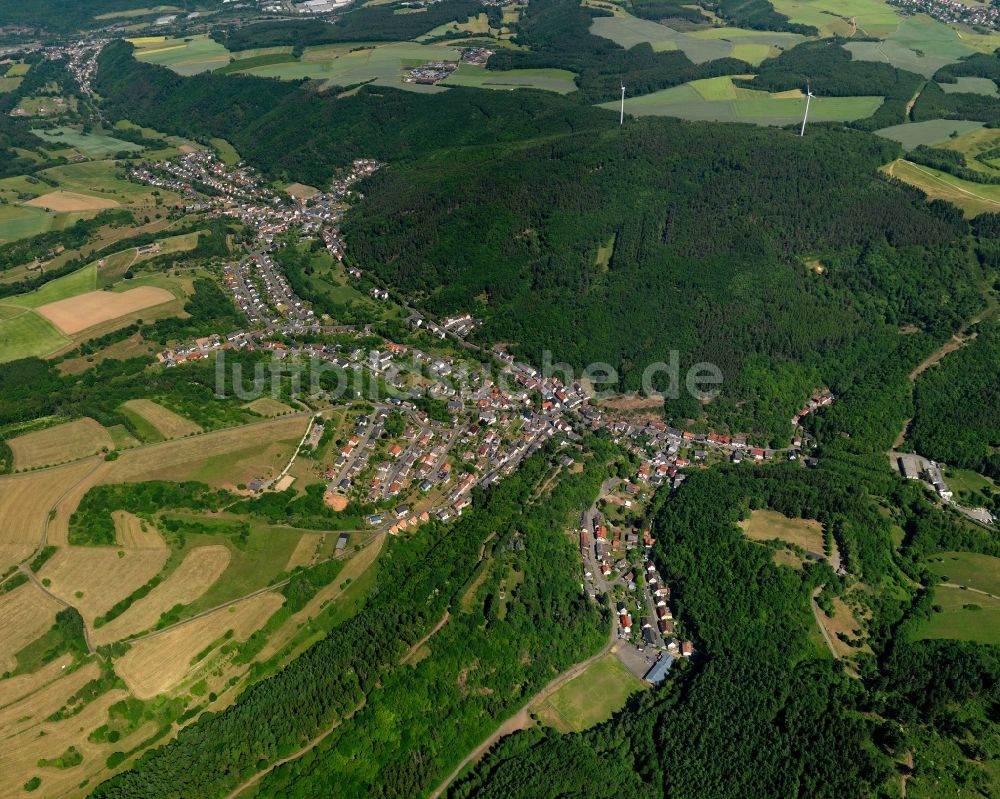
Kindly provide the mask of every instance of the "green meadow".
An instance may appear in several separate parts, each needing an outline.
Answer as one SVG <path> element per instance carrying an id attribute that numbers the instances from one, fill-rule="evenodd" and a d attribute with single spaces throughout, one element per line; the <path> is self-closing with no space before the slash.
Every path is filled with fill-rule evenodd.
<path id="1" fill-rule="evenodd" d="M 789 17 L 791 22 L 815 26 L 822 36 L 847 35 L 851 33 L 850 19 L 854 17 L 860 32 L 872 36 L 884 37 L 898 26 L 902 18 L 894 9 L 882 0 L 773 0 L 773 5 L 776 11 Z"/>
<path id="2" fill-rule="evenodd" d="M 10 306 L 0 306 L 0 363 L 27 357 L 48 355 L 68 344 L 70 340 L 56 329 L 51 323 L 33 311 L 27 308 L 15 309 Z"/>
<path id="3" fill-rule="evenodd" d="M 475 65 L 463 64 L 440 84 L 447 86 L 465 86 L 481 88 L 508 90 L 519 88 L 534 88 L 563 94 L 576 90 L 574 73 L 559 69 L 527 69 L 500 71 L 494 71 Z"/>
<path id="4" fill-rule="evenodd" d="M 51 281 L 35 291 L 0 300 L 3 304 L 33 309 L 46 304 L 96 290 L 97 286 L 97 263 L 92 263 L 64 276 Z"/>
<path id="5" fill-rule="evenodd" d="M 157 36 L 129 40 L 136 46 L 136 59 L 166 67 L 182 75 L 192 75 L 222 67 L 229 63 L 230 53 L 225 47 L 204 35 L 180 39 L 161 39 Z"/>
<path id="6" fill-rule="evenodd" d="M 248 74 L 290 80 L 306 78 L 320 80 L 331 86 L 348 86 L 366 82 L 418 91 L 441 91 L 437 87 L 404 83 L 402 79 L 404 69 L 433 60 L 459 60 L 460 52 L 457 48 L 435 45 L 424 45 L 403 42 L 378 45 L 352 52 L 343 46 L 307 48 L 301 60 L 251 67 L 243 71 Z"/>
<path id="7" fill-rule="evenodd" d="M 933 146 L 946 143 L 952 138 L 952 134 L 956 133 L 960 135 L 982 127 L 982 123 L 969 121 L 947 120 L 941 119 L 910 123 L 906 123 L 889 127 L 876 131 L 877 135 L 900 142 L 905 150 L 911 150 L 920 145 Z"/>
<path id="8" fill-rule="evenodd" d="M 56 146 L 70 147 L 91 158 L 102 158 L 122 151 L 137 152 L 144 148 L 140 145 L 100 134 L 84 133 L 69 127 L 59 127 L 46 129 L 32 129 L 33 134 Z"/>
<path id="9" fill-rule="evenodd" d="M 788 92 L 777 94 L 739 88 L 733 85 L 729 77 L 695 81 L 647 95 L 625 99 L 626 113 L 640 116 L 649 115 L 670 116 L 693 120 L 744 122 L 763 125 L 783 125 L 801 122 L 804 110 L 804 100 L 800 93 Z M 882 97 L 817 97 L 812 101 L 809 118 L 811 122 L 855 120 L 869 116 L 882 104 Z M 617 108 L 619 103 L 612 102 L 601 105 L 610 109 Z"/>
<path id="10" fill-rule="evenodd" d="M 740 58 L 754 64 L 800 42 L 806 38 L 796 34 L 748 30 L 728 27 L 713 28 L 691 32 L 680 32 L 658 23 L 634 17 L 623 12 L 611 17 L 595 17 L 590 30 L 595 35 L 606 38 L 627 49 L 641 43 L 649 43 L 654 51 L 680 50 L 695 63 L 702 63 L 720 58 L 731 57 Z"/>

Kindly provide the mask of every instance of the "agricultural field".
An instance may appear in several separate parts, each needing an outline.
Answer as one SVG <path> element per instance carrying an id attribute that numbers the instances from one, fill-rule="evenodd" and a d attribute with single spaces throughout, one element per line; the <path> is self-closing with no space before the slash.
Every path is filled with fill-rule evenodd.
<path id="1" fill-rule="evenodd" d="M 350 51 L 355 46 L 333 45 L 307 48 L 300 61 L 257 66 L 245 70 L 247 74 L 291 80 L 305 78 L 321 80 L 328 86 L 346 86 L 371 81 L 377 84 L 418 91 L 441 91 L 437 87 L 405 83 L 402 79 L 403 69 L 433 60 L 459 60 L 460 51 L 452 47 L 401 42 L 374 45 L 369 49 Z"/>
<path id="2" fill-rule="evenodd" d="M 1000 645 L 1000 601 L 997 597 L 960 588 L 940 585 L 934 589 L 934 606 L 941 611 L 934 610 L 930 618 L 921 625 L 915 637 L 924 639 L 951 639 L 972 641 L 992 645 Z"/>
<path id="3" fill-rule="evenodd" d="M 25 206 L 42 208 L 49 211 L 60 212 L 78 212 L 95 211 L 119 206 L 117 201 L 107 198 L 95 197 L 67 191 L 56 190 L 25 202 Z"/>
<path id="4" fill-rule="evenodd" d="M 814 26 L 819 29 L 821 36 L 848 36 L 852 34 L 852 27 L 849 21 L 853 17 L 860 32 L 869 36 L 885 37 L 897 28 L 903 18 L 894 9 L 882 0 L 773 0 L 773 5 L 776 11 L 789 17 L 790 22 Z"/>
<path id="5" fill-rule="evenodd" d="M 118 460 L 108 465 L 113 468 L 102 482 L 115 482 L 119 480 L 199 480 L 218 487 L 232 487 L 236 484 L 279 472 L 296 448 L 308 422 L 304 416 L 292 416 L 217 431 L 122 453 Z"/>
<path id="6" fill-rule="evenodd" d="M 62 332 L 68 335 L 74 335 L 106 322 L 173 301 L 176 296 L 167 290 L 153 286 L 143 286 L 120 292 L 98 291 L 90 292 L 38 307 L 37 312 L 51 322 Z"/>
<path id="7" fill-rule="evenodd" d="M 32 583 L 25 583 L 19 587 L 0 595 L 0 675 L 14 670 L 17 664 L 15 656 L 22 648 L 43 634 L 51 627 L 56 613 L 61 607 L 58 602 L 47 595 Z"/>
<path id="8" fill-rule="evenodd" d="M 925 16 L 917 16 L 899 20 L 898 27 L 881 42 L 852 42 L 846 45 L 855 59 L 888 62 L 899 68 L 914 72 L 929 78 L 941 67 L 974 53 L 974 49 L 966 44 L 954 28 Z"/>
<path id="9" fill-rule="evenodd" d="M 12 116 L 27 117 L 42 117 L 57 116 L 77 109 L 77 99 L 71 96 L 67 97 L 56 95 L 24 96 L 12 112 Z M 5 79 L 3 80 L 13 80 L 20 84 L 21 78 Z"/>
<path id="10" fill-rule="evenodd" d="M 52 144 L 71 148 L 88 158 L 99 159 L 125 151 L 131 153 L 137 152 L 143 149 L 141 145 L 100 134 L 90 133 L 85 133 L 69 127 L 58 127 L 43 129 L 32 129 L 33 134 Z"/>
<path id="11" fill-rule="evenodd" d="M 945 144 L 950 141 L 953 134 L 963 134 L 977 130 L 982 127 L 982 123 L 969 121 L 949 120 L 940 119 L 906 123 L 885 128 L 875 131 L 879 135 L 900 142 L 905 150 L 910 150 L 920 145 L 931 146 L 937 146 Z"/>
<path id="12" fill-rule="evenodd" d="M 610 718 L 613 713 L 622 708 L 630 695 L 645 688 L 646 684 L 636 677 L 612 654 L 607 654 L 589 666 L 581 673 L 561 686 L 552 694 L 531 709 L 543 723 L 561 732 L 579 732 Z"/>
<path id="13" fill-rule="evenodd" d="M 793 519 L 776 512 L 767 510 L 756 510 L 751 512 L 750 518 L 739 523 L 746 537 L 756 541 L 769 541 L 777 539 L 815 553 L 822 553 L 824 548 L 824 536 L 822 523 L 811 519 Z"/>
<path id="14" fill-rule="evenodd" d="M 245 407 L 263 416 L 273 417 L 286 414 L 294 411 L 295 409 L 277 400 L 267 397 L 262 397 L 248 403 Z"/>
<path id="15" fill-rule="evenodd" d="M 920 189 L 932 199 L 941 199 L 946 200 L 961 208 L 969 217 L 986 212 L 1000 212 L 1000 185 L 983 184 L 966 181 L 946 173 L 921 165 L 914 164 L 903 159 L 899 159 L 882 168 L 886 173 L 913 185 Z"/>
<path id="16" fill-rule="evenodd" d="M 928 569 L 941 577 L 944 581 L 973 590 L 985 592 L 1000 598 L 1000 558 L 976 553 L 948 551 L 936 554 L 926 564 Z"/>
<path id="17" fill-rule="evenodd" d="M 158 435 L 146 440 L 160 440 L 174 438 L 179 438 L 196 433 L 202 432 L 202 428 L 193 422 L 148 399 L 135 399 L 124 403 L 123 407 L 134 421 L 138 417 Z"/>
<path id="18" fill-rule="evenodd" d="M 49 511 L 59 503 L 67 489 L 86 479 L 95 469 L 93 461 L 81 461 L 64 466 L 30 473 L 0 477 L 0 573 L 5 572 L 10 565 L 28 556 L 41 542 L 43 533 L 48 523 Z"/>
<path id="19" fill-rule="evenodd" d="M 35 356 L 43 356 L 55 353 L 69 344 L 71 340 L 62 334 L 56 327 L 33 311 L 24 308 L 15 315 L 4 318 L 0 317 L 0 363 Z M 6 307 L 3 312 L 7 313 Z"/>
<path id="20" fill-rule="evenodd" d="M 38 573 L 39 578 L 48 581 L 49 590 L 79 610 L 89 628 L 93 628 L 94 619 L 147 582 L 163 568 L 169 554 L 167 547 L 163 545 L 158 548 L 136 549 L 124 547 L 61 547 Z M 97 645 L 111 639 L 103 633 L 108 626 L 96 630 L 92 639 Z"/>
<path id="21" fill-rule="evenodd" d="M 230 550 L 223 545 L 196 546 L 186 554 L 183 560 L 167 578 L 153 589 L 148 595 L 136 602 L 121 615 L 94 631 L 93 640 L 98 644 L 119 640 L 153 628 L 162 614 L 179 604 L 188 604 L 201 597 L 224 572 L 230 561 Z M 144 580 L 135 584 L 131 590 L 140 586 L 161 570 L 157 569 L 148 574 Z M 167 554 L 165 550 L 160 563 L 160 569 L 167 559 Z M 115 603 L 109 602 L 102 612 Z"/>
<path id="22" fill-rule="evenodd" d="M 695 81 L 668 89 L 637 97 L 625 98 L 625 113 L 640 116 L 671 116 L 686 119 L 737 122 L 780 126 L 801 122 L 804 111 L 804 97 L 800 91 L 772 93 L 736 87 L 728 76 Z M 815 97 L 811 103 L 809 118 L 811 122 L 832 121 L 847 121 L 868 117 L 881 105 L 883 97 Z M 607 102 L 600 107 L 617 110 L 619 102 Z"/>
<path id="23" fill-rule="evenodd" d="M 720 58 L 733 57 L 755 64 L 805 40 L 803 36 L 797 34 L 722 27 L 690 32 L 680 32 L 659 23 L 634 17 L 622 11 L 611 17 L 595 17 L 590 30 L 595 35 L 606 38 L 627 49 L 641 43 L 649 43 L 654 51 L 680 50 L 695 63 L 702 63 Z"/>
<path id="24" fill-rule="evenodd" d="M 179 39 L 168 39 L 164 37 L 150 37 L 136 38 L 128 40 L 136 47 L 135 57 L 140 60 L 166 67 L 182 75 L 191 75 L 215 69 L 228 64 L 231 57 L 229 51 L 206 35 L 201 35 Z"/>
<path id="25" fill-rule="evenodd" d="M 68 218 L 66 216 L 50 214 L 41 209 L 31 207 L 3 205 L 0 208 L 0 244 L 61 228 L 77 220 L 81 215 L 75 214 Z M 0 181 L 0 195 L 4 194 L 3 189 L 4 181 Z"/>
<path id="26" fill-rule="evenodd" d="M 177 686 L 191 672 L 191 661 L 209 646 L 218 641 L 232 631 L 230 638 L 238 642 L 246 640 L 254 631 L 263 626 L 285 600 L 280 594 L 268 592 L 151 637 L 135 642 L 130 649 L 116 664 L 116 669 L 136 697 L 142 699 L 152 698 Z"/>
<path id="27" fill-rule="evenodd" d="M 519 88 L 534 88 L 564 94 L 576 90 L 574 73 L 560 69 L 529 69 L 494 71 L 475 65 L 463 64 L 439 85 L 446 86 L 464 86 L 508 90 Z"/>
<path id="28" fill-rule="evenodd" d="M 14 467 L 19 470 L 48 465 L 53 465 L 94 455 L 105 449 L 111 449 L 115 446 L 106 429 L 93 419 L 82 418 L 12 438 L 8 442 L 14 455 Z"/>
<path id="29" fill-rule="evenodd" d="M 956 78 L 954 84 L 944 83 L 939 84 L 943 91 L 947 93 L 974 93 L 981 94 L 985 96 L 996 97 L 1000 96 L 997 85 L 992 79 L 986 78 L 964 76 Z"/>

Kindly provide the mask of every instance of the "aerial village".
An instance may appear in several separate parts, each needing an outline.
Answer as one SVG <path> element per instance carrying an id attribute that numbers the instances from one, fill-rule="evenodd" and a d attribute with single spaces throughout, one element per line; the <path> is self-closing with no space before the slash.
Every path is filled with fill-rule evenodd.
<path id="1" fill-rule="evenodd" d="M 752 446 L 746 436 L 685 432 L 656 419 L 628 420 L 605 410 L 581 382 L 565 383 L 517 360 L 501 347 L 483 351 L 470 337 L 480 323 L 469 312 L 433 321 L 377 283 L 367 293 L 376 301 L 402 306 L 408 328 L 428 344 L 420 347 L 382 339 L 374 348 L 371 328 L 345 325 L 316 312 L 294 292 L 273 254 L 281 236 L 293 231 L 302 240 L 317 237 L 349 281 L 366 279 L 358 267 L 343 264 L 347 246 L 338 227 L 357 183 L 384 165 L 372 159 L 357 160 L 324 191 L 303 202 L 275 190 L 247 165 L 226 166 L 210 151 L 195 151 L 161 163 L 143 163 L 130 169 L 131 180 L 180 193 L 186 212 L 238 220 L 256 235 L 245 258 L 222 266 L 223 281 L 247 319 L 246 328 L 190 341 L 158 354 L 167 369 L 210 356 L 215 351 L 268 351 L 278 360 L 309 360 L 334 370 L 352 389 L 345 395 L 321 389 L 303 398 L 314 415 L 297 453 L 305 454 L 315 477 L 325 482 L 324 502 L 335 511 L 364 506 L 368 534 L 398 535 L 425 522 L 452 520 L 471 504 L 473 491 L 501 480 L 550 441 L 566 452 L 559 457 L 563 466 L 573 463 L 569 453 L 586 431 L 604 431 L 640 465 L 629 479 L 608 481 L 594 505 L 583 514 L 578 532 L 583 586 L 593 598 L 606 596 L 614 607 L 619 658 L 637 675 L 654 684 L 666 678 L 675 659 L 694 655 L 694 643 L 683 638 L 672 615 L 669 587 L 650 558 L 654 541 L 644 520 L 646 504 L 658 487 L 677 488 L 685 478 L 684 470 L 722 461 L 760 463 L 781 457 L 815 467 L 802 422 L 810 414 L 835 401 L 829 391 L 818 391 L 792 419 L 792 447 L 780 450 Z M 262 475 L 245 486 L 248 493 L 289 490 L 294 479 L 287 468 L 280 475 Z M 491 372 L 482 366 L 482 355 L 499 367 Z M 352 536 L 345 534 L 337 546 L 346 546 Z M 361 389 L 377 387 L 374 397 Z"/>

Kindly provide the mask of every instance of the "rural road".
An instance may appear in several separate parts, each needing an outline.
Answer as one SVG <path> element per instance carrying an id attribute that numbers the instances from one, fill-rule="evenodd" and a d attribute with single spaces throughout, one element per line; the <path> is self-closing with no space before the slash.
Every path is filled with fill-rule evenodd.
<path id="1" fill-rule="evenodd" d="M 567 682 L 581 673 L 592 664 L 605 655 L 613 651 L 616 642 L 614 625 L 612 623 L 607 642 L 601 650 L 587 659 L 571 667 L 557 676 L 533 696 L 512 716 L 499 725 L 496 729 L 463 759 L 440 785 L 429 794 L 429 799 L 437 799 L 446 791 L 449 786 L 470 763 L 476 762 L 498 741 L 505 736 L 530 727 L 533 722 L 530 716 L 530 707 L 546 698 Z"/>

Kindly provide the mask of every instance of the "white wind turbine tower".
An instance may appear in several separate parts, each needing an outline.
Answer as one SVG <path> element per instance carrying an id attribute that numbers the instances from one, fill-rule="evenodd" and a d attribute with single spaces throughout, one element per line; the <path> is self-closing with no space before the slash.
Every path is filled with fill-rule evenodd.
<path id="1" fill-rule="evenodd" d="M 625 88 L 622 81 L 621 88 L 621 104 L 620 121 L 620 125 L 623 125 L 624 119 L 624 114 Z"/>
<path id="2" fill-rule="evenodd" d="M 808 83 L 807 84 L 807 88 L 805 112 L 804 115 L 800 132 L 800 137 L 804 136 L 804 131 L 805 131 L 811 98 L 814 96 Z"/>

